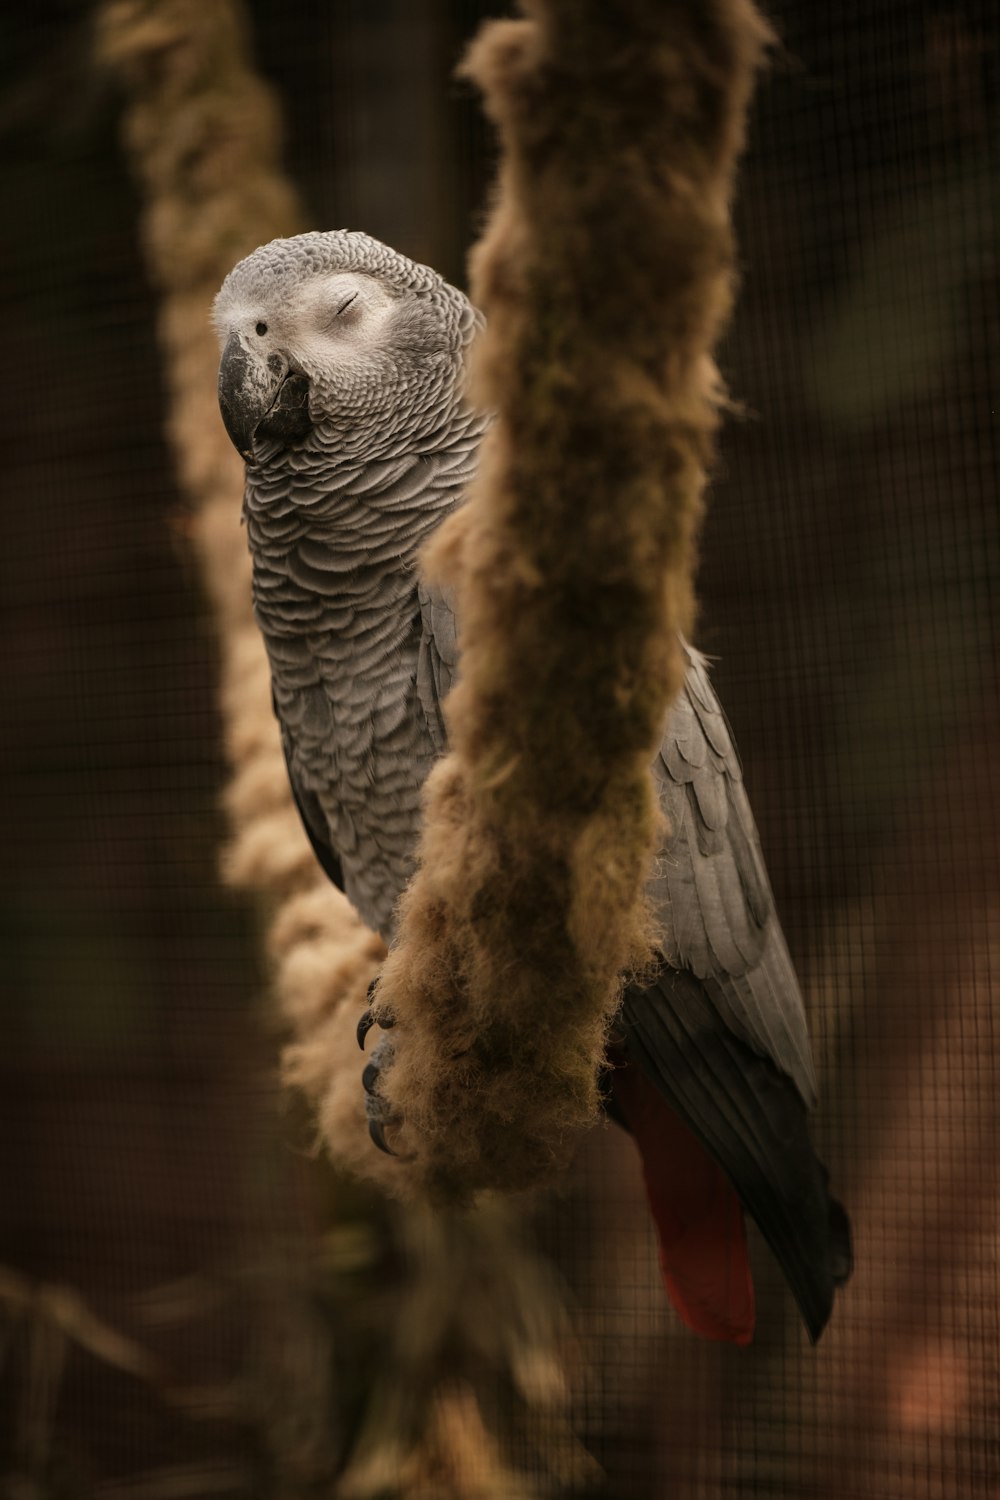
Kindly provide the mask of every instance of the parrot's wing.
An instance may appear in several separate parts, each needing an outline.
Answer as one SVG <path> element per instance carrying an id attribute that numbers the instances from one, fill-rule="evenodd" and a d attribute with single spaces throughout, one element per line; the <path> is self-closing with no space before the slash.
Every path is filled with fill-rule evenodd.
<path id="1" fill-rule="evenodd" d="M 725 715 L 710 683 L 702 656 L 684 643 L 689 665 L 684 688 L 672 707 L 654 771 L 661 803 L 671 828 L 649 889 L 662 929 L 664 955 L 674 968 L 691 971 L 727 1028 L 792 1079 L 807 1106 L 815 1105 L 816 1083 L 802 997 L 777 917 L 756 827 L 743 784 L 739 759 Z"/>
<path id="2" fill-rule="evenodd" d="M 707 676 L 703 658 L 685 645 L 688 668 L 684 689 L 671 709 L 654 774 L 670 828 L 650 889 L 660 924 L 665 965 L 651 984 L 627 987 L 620 1016 L 629 1057 L 717 1162 L 769 1242 L 791 1285 L 814 1340 L 830 1314 L 834 1291 L 851 1273 L 851 1246 L 848 1216 L 828 1191 L 826 1172 L 808 1140 L 807 1111 L 815 1104 L 816 1085 L 801 993 L 781 931 L 731 732 Z M 642 1155 L 668 1289 L 687 1321 L 701 1330 L 744 1342 L 752 1330 L 753 1310 L 745 1279 L 745 1251 L 705 1162 L 675 1129 L 667 1132 L 672 1151 L 664 1153 L 663 1112 L 641 1080 L 625 1073 L 612 1083 Z"/>
<path id="3" fill-rule="evenodd" d="M 417 693 L 437 752 L 442 755 L 447 747 L 447 737 L 442 704 L 458 675 L 459 655 L 457 623 L 453 603 L 448 592 L 421 579 L 417 587 L 421 614 L 421 633 L 417 663 Z"/>
<path id="4" fill-rule="evenodd" d="M 340 859 L 330 840 L 328 825 L 317 795 L 303 783 L 296 773 L 288 737 L 280 716 L 274 694 L 272 689 L 272 701 L 281 732 L 281 742 L 292 796 L 311 846 L 320 865 L 328 877 L 341 892 L 345 891 L 344 877 Z"/>

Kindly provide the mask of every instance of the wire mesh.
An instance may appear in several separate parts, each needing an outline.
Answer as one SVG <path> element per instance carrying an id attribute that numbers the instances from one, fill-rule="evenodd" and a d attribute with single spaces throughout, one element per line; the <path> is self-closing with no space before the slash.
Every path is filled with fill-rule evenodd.
<path id="1" fill-rule="evenodd" d="M 586 1143 L 570 1179 L 537 1212 L 537 1233 L 570 1289 L 578 1321 L 575 1422 L 616 1497 L 988 1497 L 1000 1486 L 996 991 L 1000 946 L 995 589 L 998 572 L 996 369 L 1000 332 L 997 148 L 1000 21 L 990 4 L 786 2 L 771 9 L 784 45 L 758 95 L 737 210 L 744 286 L 721 366 L 744 411 L 727 425 L 702 548 L 700 638 L 737 735 L 785 929 L 806 989 L 823 1093 L 815 1136 L 855 1221 L 858 1269 L 820 1346 L 809 1348 L 760 1243 L 760 1330 L 749 1352 L 697 1343 L 664 1306 L 632 1146 L 609 1126 Z M 143 277 L 135 194 L 119 149 L 116 96 L 90 63 L 90 10 L 73 4 L 4 14 L 0 154 L 7 231 L 1 240 L 6 398 L 0 407 L 4 521 L 0 922 L 4 1001 L 0 1149 L 0 1473 L 5 1492 L 47 1495 L 312 1495 L 333 1484 L 388 1343 L 382 1300 L 399 1252 L 380 1207 L 309 1160 L 310 1125 L 278 1094 L 252 915 L 217 887 L 219 754 L 213 639 L 184 544 L 182 512 L 164 440 L 154 298 Z M 250 9 L 259 67 L 278 86 L 288 118 L 288 161 L 319 225 L 361 227 L 458 280 L 491 168 L 492 147 L 469 92 L 449 74 L 485 3 L 338 3 Z M 150 1350 L 169 1378 L 139 1378 L 110 1332 Z"/>

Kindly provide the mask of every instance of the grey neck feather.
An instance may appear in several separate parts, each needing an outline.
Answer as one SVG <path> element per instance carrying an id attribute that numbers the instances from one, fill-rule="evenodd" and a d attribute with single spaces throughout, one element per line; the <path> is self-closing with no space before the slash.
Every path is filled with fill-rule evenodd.
<path id="1" fill-rule="evenodd" d="M 244 510 L 254 567 L 254 603 L 259 622 L 269 642 L 293 640 L 312 630 L 345 640 L 361 669 L 375 646 L 390 651 L 413 615 L 417 553 L 425 538 L 460 501 L 476 467 L 476 452 L 489 419 L 465 406 L 452 413 L 448 429 L 366 464 L 320 447 L 263 455 L 261 463 L 248 471 Z M 359 645 L 368 647 L 357 660 Z"/>

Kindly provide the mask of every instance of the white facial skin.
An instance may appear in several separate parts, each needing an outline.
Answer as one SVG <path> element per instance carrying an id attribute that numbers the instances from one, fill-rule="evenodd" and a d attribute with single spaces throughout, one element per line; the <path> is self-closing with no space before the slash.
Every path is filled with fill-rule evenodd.
<path id="1" fill-rule="evenodd" d="M 291 370 L 313 376 L 334 364 L 350 366 L 392 341 L 392 315 L 399 303 L 377 279 L 354 272 L 341 272 L 309 279 L 292 297 L 258 298 L 229 307 L 219 334 L 223 344 L 233 330 L 239 333 L 245 349 L 264 360 L 272 353 L 284 354 Z"/>

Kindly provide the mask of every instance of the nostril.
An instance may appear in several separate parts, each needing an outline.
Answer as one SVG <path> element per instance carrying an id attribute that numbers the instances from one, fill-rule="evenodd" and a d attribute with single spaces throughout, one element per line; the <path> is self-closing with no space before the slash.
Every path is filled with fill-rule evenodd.
<path id="1" fill-rule="evenodd" d="M 256 333 L 260 336 L 264 336 L 268 330 L 268 326 L 266 322 L 260 321 L 256 325 Z"/>

